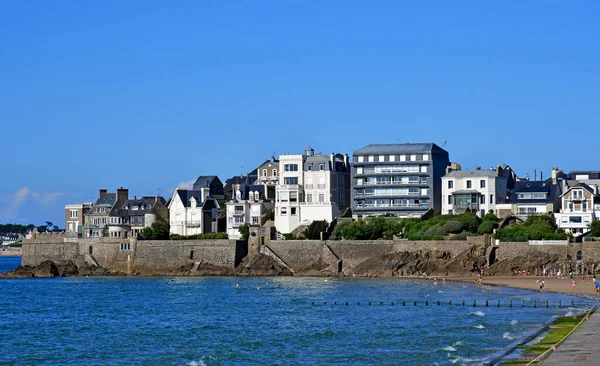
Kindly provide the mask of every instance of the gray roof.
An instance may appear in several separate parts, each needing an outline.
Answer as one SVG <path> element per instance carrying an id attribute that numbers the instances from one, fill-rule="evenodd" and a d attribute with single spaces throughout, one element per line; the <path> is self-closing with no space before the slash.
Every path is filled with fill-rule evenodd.
<path id="1" fill-rule="evenodd" d="M 476 190 L 472 189 L 470 190 L 458 190 L 450 193 L 453 195 L 462 194 L 480 194 L 480 192 Z"/>
<path id="2" fill-rule="evenodd" d="M 112 206 L 116 203 L 117 199 L 116 193 L 103 193 L 96 201 L 93 206 L 102 205 L 108 205 Z"/>
<path id="3" fill-rule="evenodd" d="M 433 150 L 434 146 L 439 149 L 441 149 L 436 144 L 432 143 L 407 143 L 403 144 L 371 144 L 364 147 L 353 152 L 354 155 L 375 154 L 394 154 L 417 153 L 429 152 Z"/>
<path id="4" fill-rule="evenodd" d="M 459 170 L 455 171 L 451 171 L 443 177 L 453 178 L 457 178 L 480 177 L 496 177 L 496 171 L 494 170 Z"/>
<path id="5" fill-rule="evenodd" d="M 214 175 L 210 175 L 212 176 L 199 176 L 193 185 L 196 190 L 197 188 L 198 187 L 209 187 L 213 180 L 218 179 L 218 177 Z"/>

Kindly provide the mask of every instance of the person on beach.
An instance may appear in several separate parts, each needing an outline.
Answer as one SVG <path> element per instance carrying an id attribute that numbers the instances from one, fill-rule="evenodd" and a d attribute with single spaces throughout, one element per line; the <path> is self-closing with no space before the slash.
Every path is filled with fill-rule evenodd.
<path id="1" fill-rule="evenodd" d="M 543 289 L 545 285 L 544 279 L 543 281 L 542 279 L 539 283 L 540 291 L 540 293 L 543 293 Z"/>
<path id="2" fill-rule="evenodd" d="M 437 285 L 437 278 L 434 277 L 434 280 L 433 285 Z"/>
<path id="3" fill-rule="evenodd" d="M 443 285 L 445 285 L 446 281 L 445 277 L 444 275 L 442 281 Z"/>
<path id="4" fill-rule="evenodd" d="M 576 287 L 576 283 L 575 280 L 572 280 L 572 288 L 575 288 Z"/>
<path id="5" fill-rule="evenodd" d="M 600 283 L 596 282 L 595 285 L 596 293 L 597 291 L 600 296 Z"/>

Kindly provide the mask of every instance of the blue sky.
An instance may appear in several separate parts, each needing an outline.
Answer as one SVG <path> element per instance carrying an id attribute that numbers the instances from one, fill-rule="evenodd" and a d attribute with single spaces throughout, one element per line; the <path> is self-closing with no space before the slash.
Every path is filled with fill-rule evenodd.
<path id="1" fill-rule="evenodd" d="M 349 152 L 371 143 L 424 142 L 446 143 L 451 159 L 469 168 L 507 163 L 522 177 L 542 170 L 547 178 L 553 165 L 565 170 L 600 169 L 595 151 L 600 135 L 600 41 L 600 2 L 594 1 L 207 1 L 6 1 L 0 2 L 0 117 L 4 174 L 0 182 L 0 222 L 40 223 L 48 219 L 64 227 L 64 204 L 94 200 L 98 188 L 128 187 L 131 195 L 171 194 L 173 188 L 202 174 L 217 174 L 223 179 L 252 169 L 275 153 L 298 153 L 308 145 L 323 153 Z"/>

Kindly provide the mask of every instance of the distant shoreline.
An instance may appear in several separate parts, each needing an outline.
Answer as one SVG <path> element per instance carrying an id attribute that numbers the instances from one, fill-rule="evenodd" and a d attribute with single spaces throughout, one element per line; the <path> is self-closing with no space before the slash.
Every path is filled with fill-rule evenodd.
<path id="1" fill-rule="evenodd" d="M 22 256 L 22 249 L 18 248 L 20 249 L 10 250 L 0 250 L 0 256 Z"/>

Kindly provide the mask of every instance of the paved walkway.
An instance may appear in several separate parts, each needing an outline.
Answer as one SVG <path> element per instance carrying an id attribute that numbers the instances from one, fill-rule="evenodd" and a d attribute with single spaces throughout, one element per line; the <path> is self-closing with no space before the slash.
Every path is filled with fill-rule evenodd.
<path id="1" fill-rule="evenodd" d="M 558 365 L 562 366 L 567 365 L 593 365 L 595 366 L 600 365 L 600 311 L 595 311 L 590 317 L 580 328 L 573 333 L 551 354 L 549 358 L 541 363 L 545 366 L 549 366 Z"/>

